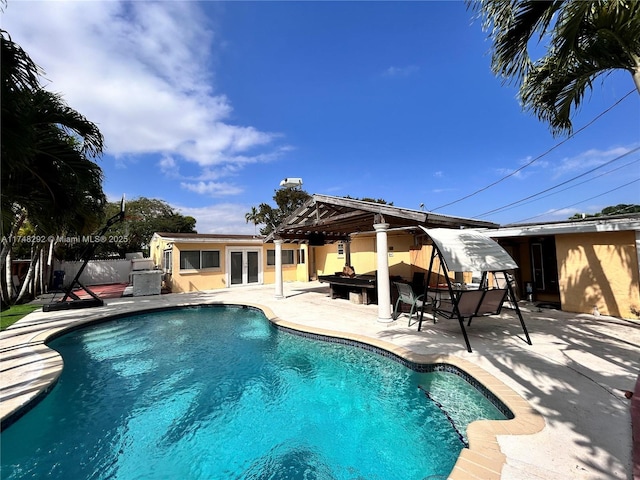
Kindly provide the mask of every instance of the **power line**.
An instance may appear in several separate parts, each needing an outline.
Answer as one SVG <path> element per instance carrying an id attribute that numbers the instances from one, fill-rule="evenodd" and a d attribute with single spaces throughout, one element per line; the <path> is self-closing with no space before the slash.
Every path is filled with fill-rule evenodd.
<path id="1" fill-rule="evenodd" d="M 543 196 L 534 200 L 527 201 L 525 202 L 526 199 L 520 200 L 518 203 L 522 202 L 522 206 L 557 194 L 576 187 L 597 179 L 615 172 L 629 166 L 634 164 L 640 162 L 640 158 L 632 161 L 620 166 L 616 168 L 603 173 L 594 177 L 570 186 L 561 190 Z M 509 210 L 516 207 L 515 205 L 514 206 L 510 206 L 500 207 L 494 211 L 500 210 L 501 211 Z M 486 214 L 482 214 L 471 218 L 481 218 L 487 215 Z M 545 192 L 539 192 L 537 195 Z"/>
<path id="2" fill-rule="evenodd" d="M 556 209 L 553 209 L 545 213 L 514 222 L 515 223 L 523 223 L 527 221 L 547 215 L 558 211 L 578 205 L 596 198 L 600 197 L 637 182 L 640 182 L 640 178 L 639 178 L 602 193 L 582 200 L 573 204 Z"/>
<path id="3" fill-rule="evenodd" d="M 487 190 L 492 187 L 513 176 L 550 153 L 589 127 L 607 113 L 618 105 L 629 96 L 637 90 L 633 89 L 612 105 L 598 115 L 589 122 L 579 129 L 571 134 L 566 138 L 532 160 L 509 174 L 490 184 L 476 191 L 458 199 L 443 205 L 437 207 L 431 210 L 433 212 L 460 202 Z"/>
<path id="4" fill-rule="evenodd" d="M 589 174 L 614 162 L 619 160 L 624 157 L 639 150 L 640 150 L 640 146 L 635 148 L 615 158 L 577 176 L 571 178 L 565 181 L 534 194 L 528 196 L 524 198 L 495 209 L 488 211 L 474 217 L 472 218 L 480 218 L 518 204 L 564 185 Z"/>

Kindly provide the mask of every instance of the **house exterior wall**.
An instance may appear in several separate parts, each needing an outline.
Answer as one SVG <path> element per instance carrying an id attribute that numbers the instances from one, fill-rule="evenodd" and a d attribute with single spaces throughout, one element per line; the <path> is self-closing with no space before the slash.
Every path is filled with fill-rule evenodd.
<path id="1" fill-rule="evenodd" d="M 556 242 L 561 301 L 563 310 L 584 313 L 593 313 L 595 306 L 600 314 L 626 318 L 637 318 L 637 313 L 640 309 L 640 298 L 638 268 L 638 253 L 636 249 L 635 232 L 631 231 L 557 235 Z"/>
<path id="2" fill-rule="evenodd" d="M 377 258 L 376 237 L 373 235 L 369 235 L 365 236 L 354 236 L 350 242 L 351 258 L 351 266 L 353 266 L 356 274 L 374 275 L 377 270 Z M 389 248 L 393 244 L 389 240 Z M 391 267 L 391 257 L 390 259 L 390 269 Z"/>
<path id="3" fill-rule="evenodd" d="M 337 256 L 331 257 L 336 248 L 335 244 L 331 244 L 327 245 L 310 247 L 313 251 L 314 259 L 315 257 L 316 273 L 319 275 L 330 275 L 337 271 L 338 264 L 338 260 Z M 344 265 L 344 259 L 342 259 L 342 263 L 340 267 L 341 272 Z"/>
<path id="4" fill-rule="evenodd" d="M 638 318 L 640 314 L 640 290 L 638 246 L 640 242 L 638 233 L 632 230 L 552 234 L 555 240 L 560 298 L 562 310 L 583 313 L 593 313 L 595 306 L 600 314 L 628 318 Z M 226 255 L 228 247 L 260 248 L 262 261 L 262 284 L 275 283 L 275 267 L 267 264 L 267 251 L 275 249 L 275 245 L 235 242 L 225 244 L 205 242 L 200 243 L 173 241 L 173 274 L 165 276 L 166 285 L 174 292 L 180 292 L 227 288 Z M 283 281 L 308 281 L 316 275 L 330 275 L 343 270 L 347 255 L 346 244 L 343 255 L 338 255 L 338 245 L 334 243 L 319 247 L 293 244 L 282 244 L 283 250 L 294 250 L 294 265 L 283 265 Z M 433 247 L 420 241 L 426 237 L 402 232 L 388 232 L 389 273 L 411 282 L 414 272 L 427 272 Z M 530 244 L 532 236 L 504 235 L 498 239 L 512 255 L 520 267 L 516 272 L 521 298 L 526 298 L 525 284 L 532 281 L 532 270 Z M 351 263 L 357 274 L 373 274 L 377 271 L 376 238 L 374 233 L 354 236 L 349 246 Z M 221 257 L 220 269 L 190 272 L 179 272 L 180 250 L 219 250 Z M 167 239 L 154 237 L 151 244 L 151 257 L 157 267 L 162 268 L 163 254 L 168 245 Z M 442 283 L 445 278 L 432 276 L 431 285 Z M 465 273 L 462 281 L 472 282 L 471 273 Z M 438 258 L 433 266 L 435 274 L 439 271 Z M 300 250 L 304 250 L 304 263 L 300 263 Z M 537 296 L 537 302 L 547 299 Z"/>
<path id="5" fill-rule="evenodd" d="M 420 272 L 424 273 L 426 282 L 433 250 L 433 246 L 430 244 L 424 244 L 413 247 L 411 253 L 413 272 Z M 435 257 L 431 275 L 429 279 L 429 283 L 432 287 L 445 282 L 445 278 L 442 274 L 439 257 Z M 470 282 L 471 280 L 471 275 L 469 272 L 466 276 L 465 281 Z M 453 280 L 455 276 L 454 272 L 449 272 L 449 276 Z"/>
<path id="6" fill-rule="evenodd" d="M 262 284 L 275 284 L 275 265 L 268 265 L 268 250 L 275 250 L 275 244 L 260 244 L 238 241 L 222 243 L 218 242 L 197 241 L 180 241 L 180 239 L 169 239 L 155 236 L 150 243 L 151 258 L 158 268 L 163 268 L 163 259 L 165 250 L 170 249 L 172 253 L 171 273 L 164 275 L 164 284 L 172 293 L 178 293 L 227 288 L 229 276 L 226 258 L 229 249 L 258 249 L 261 253 L 261 262 Z M 184 270 L 180 270 L 180 252 L 185 250 L 220 251 L 220 266 L 215 268 Z M 300 281 L 308 281 L 308 253 L 306 245 L 302 247 L 305 251 L 305 263 L 299 264 L 299 252 L 300 246 L 293 244 L 282 244 L 283 251 L 293 249 L 294 265 L 283 265 L 283 282 Z"/>
<path id="7" fill-rule="evenodd" d="M 154 236 L 150 242 L 150 257 L 157 268 L 162 268 L 163 253 L 167 246 L 167 241 L 163 238 L 158 237 Z"/>
<path id="8" fill-rule="evenodd" d="M 297 281 L 299 273 L 298 264 L 298 252 L 299 248 L 297 244 L 282 244 L 282 251 L 290 250 L 294 251 L 294 265 L 282 265 L 282 276 L 283 282 L 288 282 Z M 275 284 L 275 265 L 267 265 L 267 250 L 275 250 L 275 244 L 265 244 L 263 247 L 263 284 Z"/>
<path id="9" fill-rule="evenodd" d="M 166 278 L 170 278 L 170 283 L 171 291 L 175 293 L 189 292 L 225 288 L 226 286 L 226 276 L 225 265 L 226 245 L 214 244 L 214 245 L 203 242 L 199 243 L 182 243 L 176 242 L 173 244 L 172 265 L 172 274 Z M 211 269 L 189 270 L 180 270 L 180 251 L 190 251 L 191 250 L 216 250 L 220 252 L 220 267 Z"/>
<path id="10" fill-rule="evenodd" d="M 298 257 L 296 259 L 296 281 L 302 282 L 306 282 L 310 281 L 310 265 L 309 250 L 309 246 L 305 244 L 300 245 L 296 246 L 299 252 L 301 251 L 304 258 L 302 263 L 299 261 L 300 257 L 300 253 L 298 253 Z"/>
<path id="11" fill-rule="evenodd" d="M 412 255 L 410 248 L 414 241 L 413 234 L 389 232 L 388 237 L 388 244 L 389 268 L 391 276 L 398 276 L 411 281 L 412 275 L 411 259 Z M 377 270 L 376 241 L 375 234 L 354 236 L 349 244 L 351 264 L 357 274 L 374 274 Z M 341 272 L 347 259 L 346 242 L 344 246 L 344 254 L 339 254 L 339 243 L 335 243 L 317 247 L 312 247 L 315 251 L 316 273 L 320 275 L 331 275 L 337 272 Z"/>

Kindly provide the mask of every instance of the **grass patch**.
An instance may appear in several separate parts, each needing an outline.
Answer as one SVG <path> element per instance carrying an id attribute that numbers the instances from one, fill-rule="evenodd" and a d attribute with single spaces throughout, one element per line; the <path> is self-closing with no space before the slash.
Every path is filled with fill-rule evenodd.
<path id="1" fill-rule="evenodd" d="M 12 306 L 8 309 L 1 312 L 0 315 L 0 330 L 3 330 L 19 320 L 23 317 L 37 309 L 41 308 L 41 305 L 27 304 L 17 305 Z"/>

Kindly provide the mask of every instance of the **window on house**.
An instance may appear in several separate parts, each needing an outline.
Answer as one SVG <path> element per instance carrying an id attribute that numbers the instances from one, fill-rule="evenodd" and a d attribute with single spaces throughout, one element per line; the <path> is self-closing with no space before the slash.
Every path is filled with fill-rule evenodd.
<path id="1" fill-rule="evenodd" d="M 345 251 L 345 247 L 343 243 L 338 243 L 337 246 L 337 254 L 339 258 L 344 257 Z"/>
<path id="2" fill-rule="evenodd" d="M 213 268 L 220 268 L 220 251 L 207 251 L 194 250 L 190 251 L 180 251 L 180 270 L 193 270 Z"/>
<path id="3" fill-rule="evenodd" d="M 166 273 L 172 273 L 172 251 L 173 250 L 169 249 L 163 252 L 163 271 Z"/>
<path id="4" fill-rule="evenodd" d="M 202 259 L 201 265 L 203 269 L 210 268 L 220 268 L 220 252 L 213 250 L 211 251 L 201 251 L 201 261 Z"/>
<path id="5" fill-rule="evenodd" d="M 200 251 L 180 251 L 180 269 L 183 270 L 200 269 Z"/>
<path id="6" fill-rule="evenodd" d="M 295 265 L 294 256 L 294 250 L 282 250 L 282 265 Z M 267 265 L 271 266 L 275 266 L 275 250 L 271 249 L 272 250 L 267 250 Z"/>
<path id="7" fill-rule="evenodd" d="M 298 252 L 298 264 L 304 264 L 305 262 L 305 250 L 303 249 L 299 249 Z"/>

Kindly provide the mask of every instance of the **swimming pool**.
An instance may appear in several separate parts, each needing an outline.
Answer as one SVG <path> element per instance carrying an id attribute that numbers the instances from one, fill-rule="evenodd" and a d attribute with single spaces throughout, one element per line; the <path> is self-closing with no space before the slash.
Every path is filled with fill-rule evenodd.
<path id="1" fill-rule="evenodd" d="M 477 418 L 505 419 L 495 406 L 458 376 L 443 372 L 419 373 L 385 357 L 360 348 L 314 340 L 282 332 L 270 324 L 261 311 L 252 308 L 198 307 L 132 316 L 72 332 L 49 343 L 65 358 L 65 367 L 56 387 L 34 408 L 2 434 L 2 478 L 198 478 L 415 479 L 448 474 L 464 444 L 465 425 Z M 463 402 L 453 410 L 449 408 L 453 401 Z M 442 404 L 450 418 L 437 405 Z"/>

